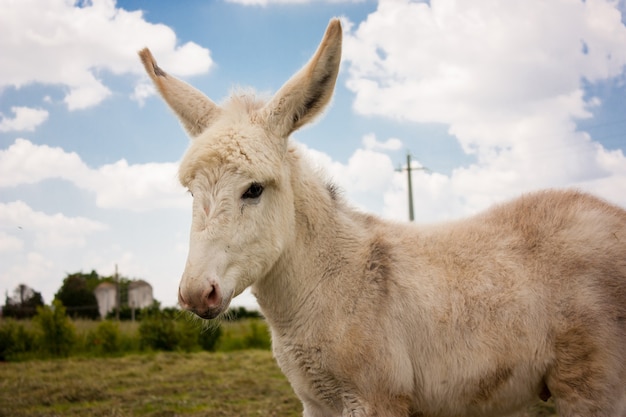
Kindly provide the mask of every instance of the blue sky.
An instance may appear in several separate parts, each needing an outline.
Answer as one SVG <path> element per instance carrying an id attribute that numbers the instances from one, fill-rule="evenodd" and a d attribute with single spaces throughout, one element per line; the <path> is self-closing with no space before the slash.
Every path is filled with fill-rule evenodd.
<path id="1" fill-rule="evenodd" d="M 150 85 L 135 52 L 145 46 L 150 47 L 163 69 L 188 81 L 219 103 L 236 87 L 254 87 L 258 93 L 269 96 L 311 57 L 331 17 L 342 17 L 345 31 L 343 62 L 332 105 L 322 119 L 293 136 L 336 181 L 356 207 L 393 219 L 407 219 L 406 175 L 395 171 L 410 150 L 417 165 L 429 168 L 414 174 L 415 211 L 418 222 L 443 221 L 470 215 L 495 203 L 535 189 L 577 187 L 626 207 L 626 23 L 624 2 L 567 0 L 514 2 L 433 0 L 423 1 L 192 0 L 178 3 L 159 1 L 0 1 L 0 254 L 0 288 L 10 293 L 20 282 L 35 288 L 49 303 L 66 273 L 96 269 L 102 275 L 112 274 L 117 263 L 122 274 L 152 282 L 156 298 L 166 305 L 175 305 L 178 282 L 186 257 L 191 200 L 176 182 L 177 164 L 189 143 L 180 125 Z M 243 293 L 234 304 L 253 305 L 252 296 Z"/>

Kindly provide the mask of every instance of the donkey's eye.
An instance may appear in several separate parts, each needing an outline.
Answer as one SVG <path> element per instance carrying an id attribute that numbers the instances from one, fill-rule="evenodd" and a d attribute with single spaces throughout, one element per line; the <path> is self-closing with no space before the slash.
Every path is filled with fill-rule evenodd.
<path id="1" fill-rule="evenodd" d="M 257 183 L 252 183 L 242 196 L 242 199 L 256 199 L 260 197 L 264 189 L 264 188 L 261 184 Z"/>

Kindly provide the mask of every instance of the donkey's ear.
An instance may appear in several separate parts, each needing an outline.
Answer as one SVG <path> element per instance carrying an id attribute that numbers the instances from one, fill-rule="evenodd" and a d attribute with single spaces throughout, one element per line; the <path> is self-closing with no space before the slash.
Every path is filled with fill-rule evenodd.
<path id="1" fill-rule="evenodd" d="M 266 113 L 266 120 L 271 130 L 282 137 L 286 137 L 294 131 L 312 120 L 320 114 L 331 98 L 339 70 L 341 55 L 342 33 L 341 25 L 339 19 L 333 19 L 329 24 L 323 39 L 311 60 L 283 86 L 267 104 L 264 109 Z"/>
<path id="2" fill-rule="evenodd" d="M 192 138 L 197 137 L 203 131 L 213 122 L 220 112 L 220 108 L 201 92 L 188 84 L 174 77 L 165 73 L 157 64 L 148 48 L 144 48 L 143 50 L 139 51 L 139 55 L 148 74 L 154 83 L 161 95 L 171 108 L 177 115 L 181 121 L 185 129 Z"/>

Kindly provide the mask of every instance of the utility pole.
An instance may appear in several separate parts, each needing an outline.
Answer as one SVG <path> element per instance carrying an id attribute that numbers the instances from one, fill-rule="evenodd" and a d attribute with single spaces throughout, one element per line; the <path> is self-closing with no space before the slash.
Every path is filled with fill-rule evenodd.
<path id="1" fill-rule="evenodd" d="M 406 171 L 407 169 L 408 185 L 408 195 L 409 215 L 409 219 L 410 221 L 414 221 L 414 210 L 413 201 L 412 186 L 411 163 L 411 156 L 409 152 L 407 152 L 407 166 Z"/>
<path id="2" fill-rule="evenodd" d="M 424 167 L 416 168 L 412 168 L 411 163 L 411 155 L 409 151 L 407 151 L 407 157 L 406 168 L 401 167 L 395 171 L 401 172 L 405 171 L 407 172 L 408 186 L 408 195 L 409 217 L 409 221 L 414 221 L 414 207 L 413 203 L 412 182 L 412 176 L 411 174 L 413 170 L 428 170 Z"/>

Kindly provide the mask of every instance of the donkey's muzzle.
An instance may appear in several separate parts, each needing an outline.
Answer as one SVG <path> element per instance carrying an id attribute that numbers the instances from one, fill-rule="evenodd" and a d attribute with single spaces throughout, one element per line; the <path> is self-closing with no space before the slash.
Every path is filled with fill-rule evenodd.
<path id="1" fill-rule="evenodd" d="M 215 283 L 210 283 L 204 290 L 189 294 L 184 293 L 180 286 L 178 297 L 180 306 L 184 309 L 190 311 L 204 319 L 213 319 L 223 312 L 228 303 L 225 303 L 219 284 Z"/>

